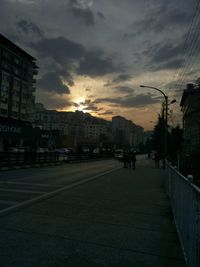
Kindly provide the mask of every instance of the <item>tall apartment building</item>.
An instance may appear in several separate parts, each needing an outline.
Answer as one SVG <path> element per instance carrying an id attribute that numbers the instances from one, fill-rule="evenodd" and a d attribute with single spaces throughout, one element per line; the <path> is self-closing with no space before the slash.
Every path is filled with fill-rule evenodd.
<path id="1" fill-rule="evenodd" d="M 120 116 L 116 116 L 112 118 L 112 132 L 115 144 L 120 147 L 127 146 L 131 146 L 135 148 L 137 148 L 140 143 L 143 143 L 143 136 L 144 130 L 142 127 L 135 124 L 132 121 Z"/>
<path id="2" fill-rule="evenodd" d="M 0 34 L 0 151 L 7 151 L 9 147 L 24 146 L 36 146 L 40 141 L 42 132 L 32 127 L 31 122 L 35 99 L 34 93 L 35 89 L 34 85 L 35 81 L 34 77 L 37 73 L 37 67 L 34 58 L 19 47 Z"/>
<path id="3" fill-rule="evenodd" d="M 35 81 L 34 77 L 37 73 L 37 67 L 35 61 L 37 60 L 2 35 L 0 33 L 0 117 L 18 120 L 26 121 L 30 121 L 35 101 L 35 97 L 34 95 L 35 89 L 34 85 Z"/>

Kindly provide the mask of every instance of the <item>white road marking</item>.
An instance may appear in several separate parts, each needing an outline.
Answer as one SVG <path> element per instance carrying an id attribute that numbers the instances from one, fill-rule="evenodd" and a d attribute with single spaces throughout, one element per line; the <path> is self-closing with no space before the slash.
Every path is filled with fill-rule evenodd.
<path id="1" fill-rule="evenodd" d="M 6 192 L 21 193 L 26 193 L 39 194 L 43 194 L 48 193 L 46 191 L 42 191 L 28 190 L 14 189 L 8 189 L 0 188 L 1 193 L 2 192 Z"/>
<path id="2" fill-rule="evenodd" d="M 8 213 L 18 209 L 22 208 L 40 201 L 54 196 L 60 193 L 72 188 L 86 183 L 96 179 L 105 175 L 116 171 L 122 168 L 120 167 L 118 167 L 102 173 L 100 173 L 98 174 L 80 181 L 74 183 L 63 187 L 58 189 L 54 191 L 49 192 L 45 194 L 34 198 L 20 203 L 16 205 L 0 210 L 0 216 L 2 216 Z"/>
<path id="3" fill-rule="evenodd" d="M 0 200 L 0 204 L 13 205 L 15 205 L 19 203 L 18 201 L 12 201 Z"/>
<path id="4" fill-rule="evenodd" d="M 4 181 L 0 181 L 0 184 L 8 184 L 13 185 L 11 184 L 16 185 L 27 185 L 32 186 L 47 187 L 56 187 L 54 188 L 58 187 L 59 188 L 64 186 L 65 185 L 60 185 L 44 184 L 28 183 L 20 182 L 16 182 Z M 27 177 L 26 179 L 28 179 Z"/>

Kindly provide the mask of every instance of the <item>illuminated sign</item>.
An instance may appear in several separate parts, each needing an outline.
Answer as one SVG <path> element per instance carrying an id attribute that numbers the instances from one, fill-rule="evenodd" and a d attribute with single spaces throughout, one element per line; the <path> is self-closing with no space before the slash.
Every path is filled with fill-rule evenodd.
<path id="1" fill-rule="evenodd" d="M 12 126 L 11 126 L 0 124 L 0 132 L 9 133 L 15 133 L 20 134 L 21 132 L 21 128 L 20 127 Z"/>

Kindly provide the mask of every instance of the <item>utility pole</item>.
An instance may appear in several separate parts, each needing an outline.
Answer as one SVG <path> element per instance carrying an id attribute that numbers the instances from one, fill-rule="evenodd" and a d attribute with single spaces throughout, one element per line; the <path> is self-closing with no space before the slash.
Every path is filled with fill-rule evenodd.
<path id="1" fill-rule="evenodd" d="M 147 86 L 143 85 L 139 85 L 141 86 L 139 87 L 152 89 L 158 91 L 164 96 L 165 102 L 165 122 L 164 139 L 164 163 L 163 167 L 165 168 L 165 161 L 167 157 L 168 149 L 168 96 L 161 90 L 155 87 Z"/>

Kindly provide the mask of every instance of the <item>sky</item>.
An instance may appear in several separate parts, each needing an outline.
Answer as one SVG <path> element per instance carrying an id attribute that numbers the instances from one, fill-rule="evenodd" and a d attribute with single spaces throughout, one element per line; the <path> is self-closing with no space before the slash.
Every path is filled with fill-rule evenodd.
<path id="1" fill-rule="evenodd" d="M 179 84 L 183 75 L 180 71 L 184 68 L 187 59 L 184 45 L 190 25 L 197 7 L 197 0 L 97 0 L 0 0 L 0 32 L 5 36 L 36 58 L 39 69 L 36 87 L 36 101 L 44 104 L 46 108 L 67 111 L 80 110 L 108 120 L 117 115 L 123 116 L 148 130 L 152 129 L 155 124 L 162 105 L 163 96 L 154 90 L 141 88 L 141 84 L 157 87 L 164 91 L 172 101 L 175 97 L 177 101 L 170 109 L 170 117 L 172 125 L 180 122 L 180 99 L 186 82 L 198 77 L 198 68 L 190 67 L 190 75 L 184 75 L 184 81 Z"/>

